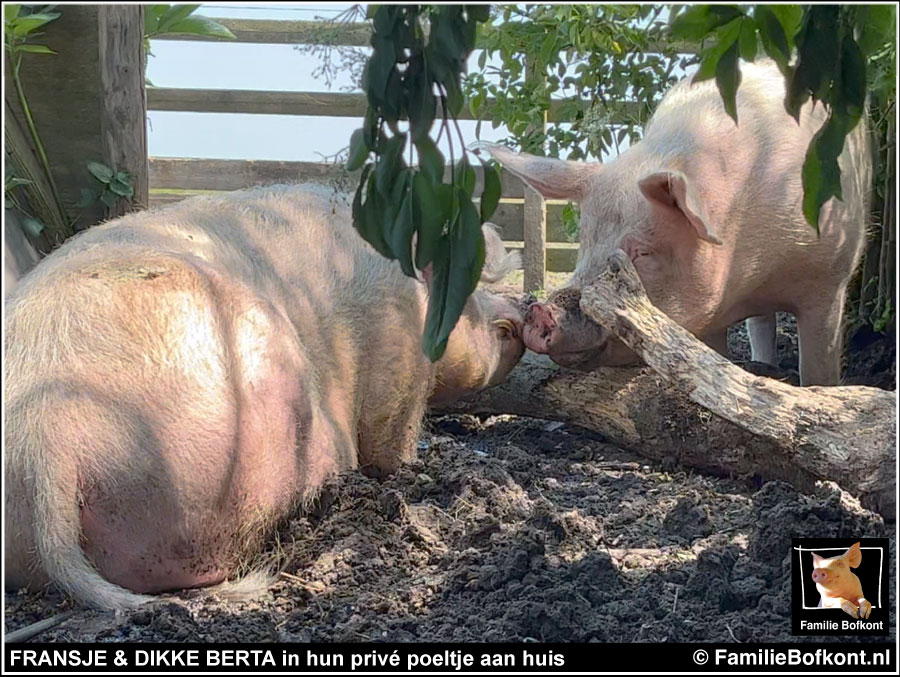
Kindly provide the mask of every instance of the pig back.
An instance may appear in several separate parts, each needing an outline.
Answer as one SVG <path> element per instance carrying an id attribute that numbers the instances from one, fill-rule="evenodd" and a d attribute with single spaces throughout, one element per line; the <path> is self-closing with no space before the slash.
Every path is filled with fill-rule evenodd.
<path id="1" fill-rule="evenodd" d="M 92 228 L 66 242 L 14 288 L 12 297 L 30 295 L 30 289 L 89 261 L 110 257 L 117 249 L 146 250 L 199 263 L 286 316 L 305 362 L 311 367 L 307 384 L 328 411 L 326 416 L 341 428 L 341 467 L 354 464 L 353 446 L 359 420 L 389 420 L 395 413 L 396 394 L 409 391 L 424 399 L 432 383 L 433 370 L 419 347 L 426 305 L 424 285 L 404 275 L 397 264 L 379 255 L 353 229 L 348 197 L 325 186 L 305 184 L 262 187 L 220 195 L 196 197 L 152 211 L 135 213 Z"/>

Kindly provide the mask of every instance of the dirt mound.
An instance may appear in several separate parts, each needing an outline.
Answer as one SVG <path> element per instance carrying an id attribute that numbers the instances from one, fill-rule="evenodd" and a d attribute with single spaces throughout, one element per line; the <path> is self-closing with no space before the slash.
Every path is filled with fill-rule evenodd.
<path id="1" fill-rule="evenodd" d="M 285 524 L 270 548 L 287 562 L 284 573 L 265 598 L 251 603 L 227 603 L 202 590 L 171 596 L 156 606 L 120 616 L 83 610 L 39 638 L 43 641 L 650 641 L 790 641 L 790 537 L 802 535 L 856 537 L 889 535 L 880 517 L 863 510 L 832 486 L 823 486 L 818 496 L 805 496 L 782 483 L 770 483 L 755 491 L 730 480 L 666 470 L 615 448 L 583 430 L 523 418 L 454 416 L 432 419 L 416 460 L 394 477 L 376 481 L 351 472 L 329 484 L 316 509 Z M 6 594 L 8 631 L 71 607 L 57 594 Z"/>

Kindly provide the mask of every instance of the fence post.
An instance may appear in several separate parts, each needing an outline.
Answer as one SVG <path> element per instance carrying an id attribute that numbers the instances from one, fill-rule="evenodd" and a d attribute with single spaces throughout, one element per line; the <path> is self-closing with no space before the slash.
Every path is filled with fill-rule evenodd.
<path id="1" fill-rule="evenodd" d="M 545 201 L 539 193 L 526 184 L 524 188 L 523 231 L 523 292 L 528 293 L 545 288 L 547 223 Z M 540 148 L 528 149 L 543 156 L 543 138 L 545 138 L 547 125 L 546 110 L 534 124 L 542 132 L 542 140 Z M 543 77 L 526 56 L 525 69 L 527 82 L 532 82 Z"/>
<path id="2" fill-rule="evenodd" d="M 108 217 L 120 216 L 136 207 L 146 209 L 149 203 L 149 167 L 147 146 L 144 32 L 144 8 L 139 5 L 101 5 L 98 9 L 99 62 L 101 94 L 100 129 L 104 161 L 108 166 L 131 173 L 134 192 L 130 205 L 121 200 L 109 209 Z"/>

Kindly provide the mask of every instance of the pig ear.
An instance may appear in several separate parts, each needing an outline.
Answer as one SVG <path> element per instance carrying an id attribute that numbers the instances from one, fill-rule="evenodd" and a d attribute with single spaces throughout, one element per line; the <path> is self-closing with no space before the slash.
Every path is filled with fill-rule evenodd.
<path id="1" fill-rule="evenodd" d="M 488 155 L 496 160 L 506 169 L 528 184 L 547 199 L 568 199 L 579 201 L 583 198 L 591 178 L 601 171 L 602 165 L 598 163 L 573 162 L 515 152 L 503 146 L 480 142 L 469 147 L 472 152 L 481 157 Z"/>
<path id="2" fill-rule="evenodd" d="M 859 541 L 850 547 L 844 554 L 844 556 L 847 560 L 848 563 L 851 568 L 857 568 L 861 562 L 861 551 Z"/>
<path id="3" fill-rule="evenodd" d="M 700 239 L 718 245 L 722 244 L 690 186 L 687 178 L 679 171 L 663 171 L 651 174 L 640 180 L 638 184 L 643 195 L 655 206 L 661 209 L 680 212 L 687 220 L 695 230 Z"/>
<path id="4" fill-rule="evenodd" d="M 820 563 L 824 558 L 816 553 L 812 553 L 812 558 L 814 567 L 818 567 Z"/>

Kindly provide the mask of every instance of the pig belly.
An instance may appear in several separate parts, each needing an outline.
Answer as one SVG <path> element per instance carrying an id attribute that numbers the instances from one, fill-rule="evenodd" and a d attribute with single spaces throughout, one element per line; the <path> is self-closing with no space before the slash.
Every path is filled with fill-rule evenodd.
<path id="1" fill-rule="evenodd" d="M 177 537 L 158 520 L 167 518 L 176 519 L 175 514 L 160 515 L 158 507 L 151 511 L 154 515 L 124 515 L 110 511 L 106 506 L 84 506 L 82 510 L 82 526 L 85 552 L 106 580 L 138 593 L 153 593 L 215 584 L 224 580 L 233 566 L 231 561 L 234 545 L 229 534 L 222 532 L 222 518 L 206 530 L 183 531 Z"/>

